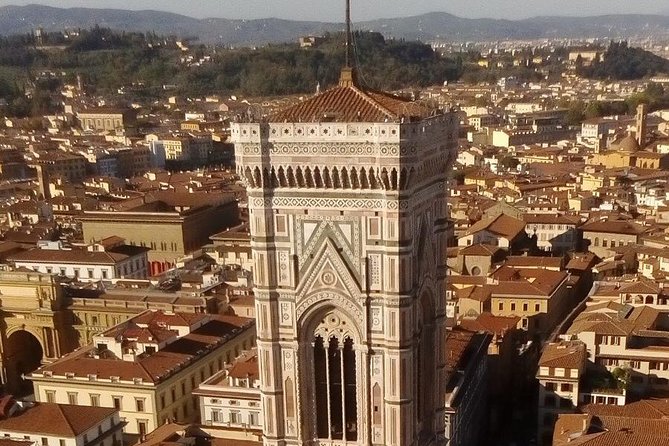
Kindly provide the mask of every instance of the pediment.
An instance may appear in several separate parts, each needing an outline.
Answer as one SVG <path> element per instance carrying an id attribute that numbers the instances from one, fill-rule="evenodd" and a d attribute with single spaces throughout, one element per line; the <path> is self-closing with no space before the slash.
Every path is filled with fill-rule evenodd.
<path id="1" fill-rule="evenodd" d="M 358 227 L 349 221 L 327 220 L 306 220 L 298 225 L 298 232 L 297 236 L 299 243 L 297 248 L 298 252 L 298 266 L 302 271 L 305 267 L 320 249 L 324 240 L 329 238 L 340 248 L 350 261 L 351 265 L 356 268 L 360 267 L 359 240 L 360 236 Z"/>
<path id="2" fill-rule="evenodd" d="M 325 238 L 320 246 L 317 250 L 312 261 L 301 276 L 302 277 L 296 291 L 298 296 L 306 296 L 320 291 L 329 290 L 335 290 L 350 296 L 357 296 L 362 292 L 359 284 L 336 245 L 330 238 Z"/>

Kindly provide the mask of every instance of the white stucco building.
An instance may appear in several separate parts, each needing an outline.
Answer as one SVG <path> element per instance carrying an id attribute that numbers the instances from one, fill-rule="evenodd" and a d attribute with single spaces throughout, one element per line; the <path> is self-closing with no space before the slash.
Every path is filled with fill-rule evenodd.
<path id="1" fill-rule="evenodd" d="M 128 245 L 119 237 L 110 237 L 102 241 L 83 247 L 65 248 L 60 242 L 48 243 L 44 244 L 40 247 L 12 255 L 8 260 L 17 268 L 27 268 L 41 273 L 56 274 L 73 278 L 85 282 L 126 278 L 143 279 L 148 277 L 148 248 Z"/>
<path id="2" fill-rule="evenodd" d="M 260 392 L 260 381 L 257 351 L 253 349 L 242 353 L 235 361 L 220 372 L 201 384 L 193 394 L 199 398 L 200 416 L 203 425 L 215 427 L 227 427 L 262 432 L 263 420 Z"/>

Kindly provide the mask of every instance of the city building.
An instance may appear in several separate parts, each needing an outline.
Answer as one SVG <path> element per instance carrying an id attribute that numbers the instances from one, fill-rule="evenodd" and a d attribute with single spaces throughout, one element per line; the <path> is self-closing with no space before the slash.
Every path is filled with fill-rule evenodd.
<path id="1" fill-rule="evenodd" d="M 136 125 L 137 112 L 132 109 L 118 109 L 112 108 L 98 107 L 80 111 L 76 113 L 79 122 L 82 129 L 86 131 L 105 132 L 124 133 L 128 134 L 133 130 Z"/>
<path id="2" fill-rule="evenodd" d="M 60 284 L 61 278 L 51 274 L 23 270 L 19 271 L 0 271 L 0 294 L 3 298 L 0 302 L 0 329 L 1 373 L 3 388 L 14 395 L 31 394 L 31 383 L 23 377 L 39 367 L 45 361 L 52 361 L 75 348 L 76 344 L 70 333 L 70 320 L 65 309 L 66 299 Z"/>
<path id="3" fill-rule="evenodd" d="M 580 445 L 585 446 L 607 446 L 611 445 L 628 446 L 642 445 L 647 446 L 663 446 L 667 444 L 667 432 L 669 432 L 669 400 L 658 398 L 640 400 L 624 406 L 615 406 L 596 404 L 590 404 L 580 408 L 581 413 L 575 414 L 560 414 L 555 425 L 552 446 Z"/>
<path id="4" fill-rule="evenodd" d="M 603 259 L 614 255 L 616 246 L 620 247 L 639 243 L 640 237 L 649 229 L 633 221 L 617 220 L 600 220 L 586 223 L 580 227 L 583 234 L 583 240 L 588 242 L 587 249 Z"/>
<path id="5" fill-rule="evenodd" d="M 580 224 L 580 217 L 576 216 L 549 214 L 527 214 L 522 217 L 526 224 L 525 228 L 528 238 L 536 237 L 536 245 L 540 250 L 550 252 L 561 253 L 576 250 L 580 243 L 578 228 Z"/>
<path id="6" fill-rule="evenodd" d="M 260 377 L 257 352 L 255 349 L 244 352 L 224 369 L 202 383 L 193 394 L 199 398 L 200 418 L 203 425 L 217 427 L 224 427 L 234 429 L 256 431 L 259 435 L 262 431 L 263 421 L 260 392 Z"/>
<path id="7" fill-rule="evenodd" d="M 145 436 L 135 446 L 172 446 L 175 444 L 194 444 L 200 446 L 262 446 L 262 438 L 252 431 L 234 431 L 229 428 L 219 428 L 207 426 L 197 423 L 176 423 L 172 422 L 163 425 Z"/>
<path id="8" fill-rule="evenodd" d="M 445 442 L 450 446 L 465 446 L 478 444 L 486 437 L 488 420 L 488 358 L 487 351 L 492 337 L 487 334 L 455 330 L 448 333 L 445 343 L 446 364 L 445 375 L 446 386 L 445 405 Z"/>
<path id="9" fill-rule="evenodd" d="M 158 140 L 156 144 L 163 147 L 166 161 L 206 161 L 213 147 L 213 141 L 210 134 L 201 136 L 186 135 L 170 136 L 165 136 Z"/>
<path id="10" fill-rule="evenodd" d="M 202 249 L 210 256 L 215 259 L 219 265 L 228 266 L 239 266 L 242 270 L 252 271 L 253 261 L 251 247 L 250 236 L 247 223 L 243 223 L 238 226 L 211 236 L 212 245 Z"/>
<path id="11" fill-rule="evenodd" d="M 645 394 L 653 391 L 666 392 L 669 388 L 669 349 L 666 345 L 666 340 L 669 336 L 669 325 L 667 321 L 667 313 L 647 306 L 634 307 L 613 302 L 605 302 L 590 306 L 578 315 L 563 337 L 580 340 L 586 346 L 589 358 L 594 364 L 611 372 L 617 369 L 629 370 L 629 390 L 637 394 Z"/>
<path id="12" fill-rule="evenodd" d="M 320 444 L 424 444 L 444 436 L 444 382 L 437 379 L 444 371 L 445 296 L 442 256 L 446 246 L 445 174 L 456 156 L 458 121 L 455 113 L 433 110 L 399 97 L 366 89 L 357 82 L 355 68 L 345 67 L 336 87 L 273 114 L 267 122 L 236 122 L 231 125 L 238 173 L 247 186 L 259 342 L 260 384 L 264 418 L 263 437 L 265 445 L 305 445 L 317 439 Z"/>
<path id="13" fill-rule="evenodd" d="M 47 403 L 18 403 L 7 395 L 0 402 L 0 436 L 3 440 L 24 441 L 30 445 L 53 446 L 119 446 L 123 444 L 122 431 L 125 423 L 120 419 L 118 411 L 114 408 L 92 407 L 83 407 L 74 405 Z"/>
<path id="14" fill-rule="evenodd" d="M 148 260 L 147 253 L 149 249 L 138 246 L 126 245 L 123 238 L 114 236 L 106 238 L 96 243 L 83 247 L 64 247 L 61 242 L 49 242 L 38 247 L 9 256 L 7 260 L 18 268 L 25 268 L 48 274 L 57 274 L 76 279 L 83 282 L 90 281 L 111 280 L 121 278 L 143 279 L 148 277 Z"/>
<path id="15" fill-rule="evenodd" d="M 487 277 L 475 276 L 449 276 L 449 284 L 452 289 L 448 292 L 455 303 L 455 316 L 458 320 L 465 319 L 477 319 L 481 314 L 489 313 L 497 317 L 508 318 L 517 318 L 517 328 L 525 330 L 534 335 L 548 335 L 575 304 L 570 287 L 569 273 L 561 270 L 556 271 L 543 267 L 528 267 L 521 265 L 514 267 L 504 265 Z"/>
<path id="16" fill-rule="evenodd" d="M 71 323 L 72 335 L 77 339 L 76 346 L 83 346 L 93 342 L 93 337 L 129 319 L 146 310 L 159 310 L 177 313 L 202 313 L 215 314 L 219 313 L 219 303 L 216 296 L 201 295 L 190 290 L 176 291 L 169 289 L 162 289 L 160 283 L 155 287 L 146 281 L 130 280 L 118 280 L 114 286 L 107 285 L 104 289 L 93 289 L 87 284 L 83 285 L 74 283 L 64 287 L 64 292 L 69 296 L 65 308 L 67 318 Z"/>
<path id="17" fill-rule="evenodd" d="M 484 311 L 489 311 L 495 316 L 520 318 L 519 327 L 532 333 L 546 335 L 550 333 L 575 305 L 570 287 L 569 274 L 565 271 L 554 271 L 542 268 L 523 268 L 503 266 L 492 274 L 492 282 L 489 286 L 489 308 L 485 306 Z"/>
<path id="18" fill-rule="evenodd" d="M 586 345 L 579 341 L 565 341 L 545 345 L 539 363 L 537 378 L 539 382 L 538 403 L 538 433 L 539 444 L 543 446 L 551 446 L 554 425 L 560 413 L 572 413 L 579 404 L 579 391 L 580 379 L 585 372 L 587 356 Z"/>
<path id="19" fill-rule="evenodd" d="M 93 337 L 92 343 L 34 371 L 30 376 L 34 386 L 34 393 L 36 401 L 97 407 L 115 408 L 126 422 L 125 433 L 143 435 L 152 431 L 167 421 L 192 422 L 199 416 L 193 393 L 198 385 L 221 370 L 242 351 L 252 347 L 255 341 L 255 327 L 252 320 L 237 317 L 148 310 Z"/>
<path id="20" fill-rule="evenodd" d="M 526 239 L 525 234 L 525 222 L 504 214 L 488 217 L 481 220 L 469 227 L 463 236 L 458 239 L 458 246 L 467 246 L 477 244 L 487 244 L 500 247 L 513 252 L 521 248 Z"/>
<path id="21" fill-rule="evenodd" d="M 147 194 L 139 200 L 123 205 L 118 210 L 96 211 L 86 211 L 80 219 L 82 224 L 84 241 L 98 240 L 115 235 L 121 234 L 128 244 L 149 248 L 150 275 L 157 275 L 173 267 L 178 259 L 199 249 L 209 243 L 209 237 L 227 228 L 238 224 L 238 207 L 233 195 L 222 193 L 189 193 L 165 191 L 155 191 Z"/>
<path id="22" fill-rule="evenodd" d="M 59 150 L 53 150 L 46 152 L 37 152 L 30 158 L 28 162 L 31 167 L 40 166 L 46 176 L 52 180 L 59 179 L 73 183 L 81 182 L 87 177 L 87 162 L 86 158 L 80 155 Z"/>

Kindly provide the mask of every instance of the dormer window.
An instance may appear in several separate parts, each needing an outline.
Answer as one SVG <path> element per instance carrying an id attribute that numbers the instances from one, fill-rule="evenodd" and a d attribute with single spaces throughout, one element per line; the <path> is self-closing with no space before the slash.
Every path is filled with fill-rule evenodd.
<path id="1" fill-rule="evenodd" d="M 151 355 L 156 353 L 156 347 L 154 346 L 146 346 L 145 349 L 145 353 L 149 355 Z"/>

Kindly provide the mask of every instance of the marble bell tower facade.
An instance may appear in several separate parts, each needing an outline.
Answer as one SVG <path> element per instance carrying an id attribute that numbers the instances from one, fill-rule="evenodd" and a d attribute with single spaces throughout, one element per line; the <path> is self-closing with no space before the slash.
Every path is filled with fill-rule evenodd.
<path id="1" fill-rule="evenodd" d="M 359 88 L 354 69 L 344 68 L 339 85 L 263 120 L 241 119 L 231 126 L 238 172 L 247 187 L 250 228 L 253 254 L 257 328 L 265 445 L 425 445 L 437 440 L 444 431 L 444 370 L 446 226 L 446 174 L 456 153 L 458 125 L 455 114 L 426 107 L 389 94 Z"/>

